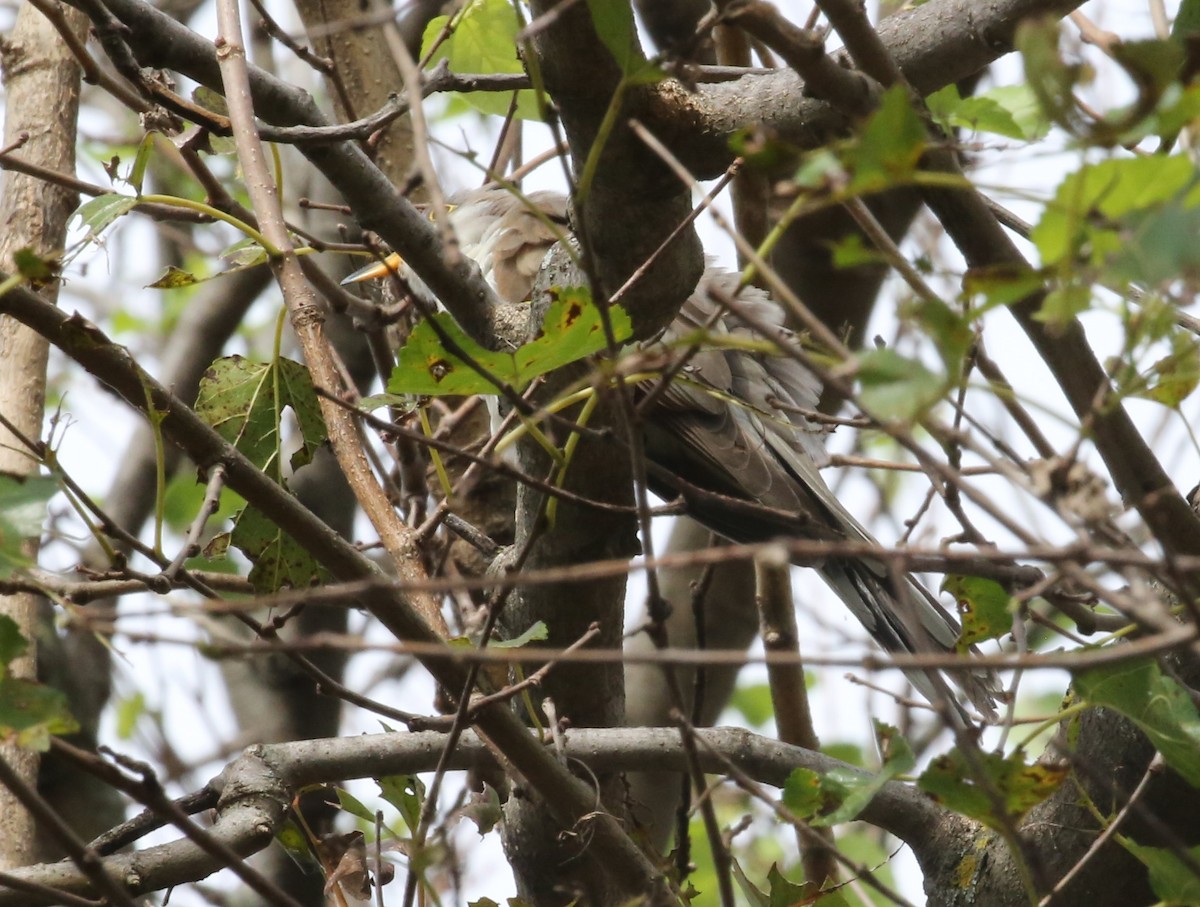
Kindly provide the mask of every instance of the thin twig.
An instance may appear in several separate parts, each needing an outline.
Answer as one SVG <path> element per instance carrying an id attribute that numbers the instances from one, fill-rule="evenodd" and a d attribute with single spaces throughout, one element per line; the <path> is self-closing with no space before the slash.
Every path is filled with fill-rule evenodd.
<path id="1" fill-rule="evenodd" d="M 767 652 L 787 652 L 795 656 L 795 663 L 787 666 L 768 666 L 768 681 L 779 740 L 815 751 L 820 751 L 820 743 L 812 720 L 791 586 L 790 563 L 785 549 L 766 548 L 755 560 L 756 602 L 759 612 L 763 646 Z M 834 857 L 834 836 L 831 828 L 809 829 L 814 834 L 806 834 L 797 825 L 796 832 L 804 868 L 807 894 L 814 896 L 837 880 L 837 863 Z"/>

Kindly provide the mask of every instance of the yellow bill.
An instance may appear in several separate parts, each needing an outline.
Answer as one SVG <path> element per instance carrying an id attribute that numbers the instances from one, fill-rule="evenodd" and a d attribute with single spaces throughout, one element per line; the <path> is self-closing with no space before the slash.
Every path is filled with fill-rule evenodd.
<path id="1" fill-rule="evenodd" d="M 404 262 L 399 253 L 392 253 L 381 261 L 376 261 L 357 270 L 339 282 L 343 285 L 386 277 L 390 274 L 399 274 Z M 426 211 L 426 216 L 431 222 L 435 221 L 434 212 L 431 208 Z M 460 206 L 455 204 L 446 205 L 447 214 L 453 211 Z M 417 206 L 423 210 L 425 210 L 425 206 Z"/>
<path id="2" fill-rule="evenodd" d="M 392 253 L 382 260 L 373 262 L 355 271 L 346 277 L 340 282 L 343 286 L 359 282 L 386 277 L 390 274 L 399 274 L 404 262 L 400 255 L 396 253 Z"/>

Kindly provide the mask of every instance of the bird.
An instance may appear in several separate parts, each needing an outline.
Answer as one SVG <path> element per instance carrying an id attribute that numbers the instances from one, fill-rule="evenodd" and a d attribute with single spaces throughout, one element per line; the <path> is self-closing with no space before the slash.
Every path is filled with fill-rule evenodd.
<path id="1" fill-rule="evenodd" d="M 782 536 L 873 543 L 874 539 L 837 498 L 819 472 L 828 461 L 825 441 L 830 426 L 814 417 L 821 388 L 820 379 L 797 358 L 763 352 L 765 339 L 784 351 L 798 340 L 784 325 L 782 308 L 759 288 L 741 286 L 739 276 L 710 263 L 674 321 L 656 337 L 638 344 L 643 352 L 687 357 L 668 384 L 646 380 L 638 390 L 651 404 L 643 420 L 650 489 L 665 499 L 685 498 L 688 515 L 736 544 L 761 542 Z M 464 254 L 475 260 L 503 303 L 528 302 L 537 274 L 552 245 L 569 231 L 568 202 L 564 195 L 544 190 L 521 196 L 500 188 L 483 188 L 452 195 L 447 206 L 449 223 Z M 813 567 L 877 643 L 889 653 L 938 655 L 954 652 L 960 635 L 959 623 L 916 578 L 872 557 L 832 556 L 800 565 Z M 992 720 L 998 689 L 993 673 L 981 667 L 952 673 L 951 680 L 981 716 Z M 436 307 L 435 297 L 398 255 L 392 254 L 347 276 L 344 285 L 398 273 L 415 296 Z M 916 688 L 933 703 L 948 701 L 960 718 L 968 713 L 938 672 L 914 669 L 906 672 Z M 725 341 L 696 347 L 697 335 Z"/>

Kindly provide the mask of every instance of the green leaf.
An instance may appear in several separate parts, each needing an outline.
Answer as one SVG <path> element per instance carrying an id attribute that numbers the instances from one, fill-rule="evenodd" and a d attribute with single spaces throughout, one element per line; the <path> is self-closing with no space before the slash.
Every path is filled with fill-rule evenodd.
<path id="1" fill-rule="evenodd" d="M 867 265 L 878 265 L 887 263 L 887 257 L 873 247 L 868 247 L 860 233 L 853 232 L 831 243 L 832 263 L 835 268 L 842 269 L 851 268 Z"/>
<path id="2" fill-rule="evenodd" d="M 955 597 L 962 622 L 962 631 L 956 645 L 958 652 L 965 652 L 973 644 L 991 639 L 997 639 L 1012 631 L 1013 609 L 1014 603 L 1011 595 L 996 581 L 984 578 L 953 574 L 948 574 L 940 587 Z"/>
<path id="3" fill-rule="evenodd" d="M 397 394 L 382 393 L 361 398 L 358 403 L 358 408 L 365 412 L 372 412 L 379 408 L 386 407 L 398 408 L 402 414 L 408 414 L 416 411 L 420 405 L 419 399 L 409 396 Z"/>
<path id="4" fill-rule="evenodd" d="M 228 550 L 230 543 L 230 532 L 217 533 L 204 547 L 201 556 L 214 563 L 222 561 L 228 557 Z"/>
<path id="5" fill-rule="evenodd" d="M 1043 264 L 1049 266 L 1084 253 L 1095 263 L 1101 263 L 1107 255 L 1122 250 L 1123 240 L 1119 234 L 1120 220 L 1137 211 L 1145 211 L 1178 197 L 1193 182 L 1194 168 L 1188 156 L 1176 155 L 1112 159 L 1085 166 L 1065 178 L 1057 188 L 1054 199 L 1046 208 L 1041 219 L 1032 231 L 1031 239 L 1038 248 Z"/>
<path id="6" fill-rule="evenodd" d="M 767 875 L 768 889 L 768 904 L 772 907 L 791 907 L 808 902 L 810 899 L 805 886 L 791 882 L 781 872 L 776 863 L 772 863 Z M 826 900 L 822 897 L 821 904 L 827 907 L 835 907 L 832 903 L 826 904 Z"/>
<path id="7" fill-rule="evenodd" d="M 466 335 L 448 313 L 437 313 L 416 325 L 398 356 L 398 363 L 388 382 L 387 391 L 392 394 L 461 395 L 499 393 L 494 383 L 483 377 L 481 371 L 491 373 L 498 381 L 510 383 L 517 373 L 510 354 L 488 351 Z M 450 342 L 445 345 L 430 321 L 435 321 Z M 450 344 L 457 348 L 454 353 L 447 349 Z M 468 359 L 474 362 L 478 368 L 467 365 Z"/>
<path id="8" fill-rule="evenodd" d="M 301 431 L 303 444 L 292 456 L 290 462 L 293 469 L 306 465 L 327 436 L 317 399 L 308 370 L 301 364 L 282 358 L 272 363 L 259 363 L 236 355 L 215 361 L 202 379 L 196 406 L 197 413 L 225 439 L 279 483 L 283 477 L 281 462 L 282 440 L 280 429 L 284 408 L 292 408 Z"/>
<path id="9" fill-rule="evenodd" d="M 93 242 L 115 220 L 134 208 L 139 201 L 134 197 L 111 193 L 98 196 L 86 202 L 77 209 L 75 213 L 87 231 L 86 241 Z"/>
<path id="10" fill-rule="evenodd" d="M 747 902 L 753 907 L 772 907 L 769 895 L 753 884 L 746 875 L 739 861 L 734 859 L 731 864 L 732 874 Z"/>
<path id="11" fill-rule="evenodd" d="M 28 650 L 28 640 L 21 634 L 19 625 L 9 616 L 5 614 L 0 614 L 0 675 L 4 675 L 7 671 L 8 666 Z"/>
<path id="12" fill-rule="evenodd" d="M 909 744 L 896 728 L 876 720 L 874 724 L 877 742 L 883 757 L 883 763 L 879 771 L 873 775 L 836 769 L 822 777 L 822 792 L 827 803 L 836 802 L 837 806 L 831 810 L 827 808 L 824 815 L 812 824 L 820 826 L 832 826 L 851 821 L 861 813 L 884 785 L 898 775 L 910 772 L 915 765 L 915 756 Z"/>
<path id="13" fill-rule="evenodd" d="M 1041 273 L 1035 270 L 1023 267 L 1017 269 L 1007 266 L 975 268 L 968 271 L 963 278 L 963 292 L 967 297 L 982 296 L 984 300 L 983 309 L 1012 304 L 1043 288 L 1045 279 Z M 979 309 L 975 309 L 975 314 L 980 314 Z"/>
<path id="14" fill-rule="evenodd" d="M 1148 868 L 1150 885 L 1156 896 L 1166 905 L 1191 905 L 1200 904 L 1200 880 L 1193 869 L 1171 850 L 1140 845 L 1122 836 L 1118 836 L 1123 846 Z M 1200 846 L 1194 846 L 1186 850 L 1193 862 L 1200 862 Z"/>
<path id="15" fill-rule="evenodd" d="M 515 50 L 519 23 L 516 12 L 509 0 L 471 0 L 454 18 L 454 32 L 443 42 L 430 60 L 430 66 L 447 59 L 452 71 L 467 74 L 519 73 L 524 70 Z M 511 92 L 465 92 L 460 96 L 478 111 L 505 117 L 513 104 Z M 523 119 L 540 119 L 536 97 L 532 90 L 517 91 L 516 116 Z M 425 30 L 422 45 L 422 57 L 427 56 L 430 49 L 449 21 L 447 15 L 431 19 Z"/>
<path id="16" fill-rule="evenodd" d="M 308 836 L 294 818 L 289 817 L 283 822 L 275 836 L 276 842 L 280 844 L 291 858 L 301 867 L 317 872 L 322 869 L 312 853 L 308 843 Z"/>
<path id="17" fill-rule="evenodd" d="M 1154 115 L 1144 126 L 1149 134 L 1156 134 L 1162 137 L 1164 141 L 1163 149 L 1168 150 L 1172 147 L 1180 131 L 1194 121 L 1200 116 L 1200 86 L 1192 84 L 1177 94 L 1171 91 L 1159 106 Z M 1189 40 L 1192 45 L 1197 44 L 1195 35 Z"/>
<path id="18" fill-rule="evenodd" d="M 875 349 L 862 354 L 857 376 L 861 385 L 859 399 L 871 415 L 881 419 L 894 419 L 902 421 L 913 421 L 940 399 L 947 386 L 945 379 L 933 373 L 918 361 L 904 357 L 890 349 Z"/>
<path id="19" fill-rule="evenodd" d="M 119 739 L 127 741 L 131 739 L 138 720 L 146 713 L 146 704 L 144 695 L 139 691 L 132 696 L 119 700 L 116 709 L 116 729 Z"/>
<path id="20" fill-rule="evenodd" d="M 417 775 L 401 774 L 375 779 L 384 800 L 396 808 L 410 833 L 415 834 L 418 826 L 423 803 L 426 795 L 426 787 Z"/>
<path id="21" fill-rule="evenodd" d="M 804 156 L 791 181 L 800 189 L 823 190 L 840 184 L 845 181 L 846 171 L 841 161 L 829 149 L 817 149 Z"/>
<path id="22" fill-rule="evenodd" d="M 143 183 L 150 156 L 155 147 L 156 135 L 155 131 L 148 131 L 139 144 L 130 173 L 129 182 L 134 190 L 139 196 L 142 192 Z"/>
<path id="23" fill-rule="evenodd" d="M 373 825 L 375 821 L 375 812 L 369 809 L 356 797 L 348 791 L 342 788 L 337 788 L 336 791 L 341 809 L 357 818 Z"/>
<path id="24" fill-rule="evenodd" d="M 648 63 L 640 47 L 631 4 L 624 0 L 586 0 L 594 27 L 600 40 L 613 56 L 626 81 L 635 84 L 648 84 L 660 81 L 667 76 L 661 68 Z"/>
<path id="25" fill-rule="evenodd" d="M 1149 286 L 1168 285 L 1177 280 L 1194 281 L 1200 274 L 1200 249 L 1191 240 L 1200 230 L 1200 209 L 1192 199 L 1182 201 L 1172 201 L 1150 210 L 1132 212 L 1123 219 L 1119 245 L 1108 252 L 1108 263 L 1114 276 L 1120 279 Z"/>
<path id="26" fill-rule="evenodd" d="M 629 75 L 646 62 L 640 50 L 637 40 L 632 7 L 626 0 L 587 0 L 587 4 L 597 36 L 613 56 L 623 74 Z"/>
<path id="27" fill-rule="evenodd" d="M 1147 93 L 1155 100 L 1179 77 L 1185 58 L 1184 48 L 1180 42 L 1173 40 L 1141 39 L 1114 42 L 1110 51 L 1113 58 L 1127 73 L 1137 86 L 1140 92 Z"/>
<path id="28" fill-rule="evenodd" d="M 489 642 L 489 648 L 498 648 L 513 649 L 522 648 L 532 642 L 546 640 L 548 636 L 548 629 L 544 621 L 537 621 L 525 631 L 515 638 L 506 640 L 496 640 Z"/>
<path id="29" fill-rule="evenodd" d="M 227 100 L 221 93 L 205 86 L 196 86 L 191 93 L 191 99 L 209 111 L 223 117 L 229 117 L 229 109 Z"/>
<path id="30" fill-rule="evenodd" d="M 910 772 L 915 766 L 916 761 L 914 752 L 907 740 L 896 727 L 875 719 L 873 723 L 876 740 L 883 762 L 881 774 L 887 774 L 889 778 Z"/>
<path id="31" fill-rule="evenodd" d="M 289 462 L 293 469 L 297 469 L 311 462 L 313 454 L 328 440 L 328 434 L 309 370 L 299 363 L 286 359 L 280 359 L 277 363 L 280 373 L 281 395 L 285 405 L 291 408 L 296 418 L 303 440 L 303 446 L 294 452 Z"/>
<path id="32" fill-rule="evenodd" d="M 816 772 L 802 767 L 797 767 L 791 771 L 785 781 L 782 791 L 782 804 L 799 819 L 810 820 L 818 814 L 823 804 L 822 776 Z"/>
<path id="33" fill-rule="evenodd" d="M 967 318 L 937 298 L 922 298 L 902 307 L 901 316 L 914 318 L 934 342 L 948 371 L 952 373 L 959 372 L 967 351 L 974 339 L 974 333 Z"/>
<path id="34" fill-rule="evenodd" d="M 1006 110 L 1021 130 L 1025 139 L 1031 142 L 1043 138 L 1050 131 L 1051 123 L 1044 113 L 1035 94 L 1026 83 L 996 87 L 978 96 L 993 101 Z"/>
<path id="35" fill-rule="evenodd" d="M 1173 23 L 1170 34 L 1174 38 L 1181 38 L 1200 32 L 1200 0 L 1182 0 Z"/>
<path id="36" fill-rule="evenodd" d="M 1083 65 L 1066 65 L 1058 52 L 1059 34 L 1058 22 L 1049 17 L 1027 19 L 1018 25 L 1014 42 L 1023 59 L 1027 84 L 1036 97 L 1044 113 L 1053 121 L 1073 131 L 1076 104 L 1073 93 L 1075 87 L 1090 74 Z"/>
<path id="37" fill-rule="evenodd" d="M 799 147 L 782 139 L 777 133 L 759 124 L 752 124 L 736 130 L 729 138 L 729 147 L 737 156 L 742 158 L 746 166 L 752 169 L 777 173 L 786 167 L 791 166 L 800 159 L 803 153 Z M 858 239 L 859 234 L 851 234 Z"/>
<path id="38" fill-rule="evenodd" d="M 1048 797 L 1066 777 L 1067 768 L 1042 764 L 1026 765 L 1021 751 L 1015 751 L 1007 757 L 1001 754 L 976 751 L 972 760 L 968 760 L 960 750 L 956 749 L 936 758 L 919 778 L 918 784 L 921 789 L 952 810 L 966 817 L 980 821 L 994 829 L 1003 827 L 984 782 L 994 790 L 1010 820 L 1017 821 L 1030 809 Z M 984 777 L 980 778 L 974 775 L 976 761 Z"/>
<path id="39" fill-rule="evenodd" d="M 219 256 L 228 262 L 230 266 L 221 271 L 209 267 L 210 262 L 206 260 L 197 262 L 203 269 L 190 270 L 172 265 L 167 266 L 155 281 L 147 285 L 147 288 L 167 290 L 182 289 L 227 276 L 234 273 L 266 263 L 268 259 L 267 251 L 253 239 L 245 238 L 222 251 Z"/>
<path id="40" fill-rule="evenodd" d="M 196 474 L 182 469 L 172 477 L 168 483 L 163 503 L 164 518 L 168 526 L 181 534 L 189 528 L 203 502 L 207 489 L 197 478 Z M 230 518 L 245 505 L 245 500 L 227 487 L 222 490 L 217 510 L 212 519 L 218 521 Z"/>
<path id="41" fill-rule="evenodd" d="M 1140 659 L 1117 665 L 1100 667 L 1074 672 L 1074 689 L 1080 698 L 1090 704 L 1114 709 L 1133 721 L 1147 736 L 1169 766 L 1181 775 L 1194 787 L 1200 787 L 1200 713 L 1188 692 L 1174 680 L 1164 674 L 1154 660 Z"/>
<path id="42" fill-rule="evenodd" d="M 1081 283 L 1072 283 L 1053 288 L 1045 296 L 1041 306 L 1035 315 L 1035 319 L 1046 323 L 1053 328 L 1060 328 L 1068 323 L 1078 315 L 1088 310 L 1092 301 L 1091 286 Z"/>
<path id="43" fill-rule="evenodd" d="M 148 288 L 169 290 L 170 289 L 178 289 L 194 285 L 203 280 L 190 272 L 173 265 L 168 265 L 156 280 L 145 286 Z"/>
<path id="44" fill-rule="evenodd" d="M 0 473 L 0 579 L 9 576 L 14 570 L 28 566 L 30 562 L 24 551 L 26 540 L 38 537 L 47 514 L 49 500 L 57 491 L 57 483 L 53 478 L 45 476 L 17 476 Z"/>
<path id="45" fill-rule="evenodd" d="M 49 476 L 22 476 L 0 473 L 0 514 L 23 536 L 31 538 L 39 535 L 47 514 L 48 502 L 58 490 L 57 480 Z"/>
<path id="46" fill-rule="evenodd" d="M 457 348 L 495 378 L 519 391 L 541 375 L 607 347 L 599 310 L 592 304 L 590 293 L 586 288 L 554 288 L 554 300 L 547 311 L 539 337 L 511 353 L 487 351 L 468 337 L 447 313 L 437 313 L 433 318 Z M 456 353 L 448 350 L 427 319 L 415 328 L 398 356 L 398 363 L 388 383 L 387 392 L 396 394 L 448 395 L 497 394 L 497 387 Z M 623 310 L 615 306 L 608 311 L 618 342 L 628 339 L 632 325 Z"/>
<path id="47" fill-rule="evenodd" d="M 221 93 L 203 86 L 197 86 L 191 93 L 192 100 L 205 109 L 223 117 L 229 117 L 228 101 Z M 236 153 L 236 143 L 232 136 L 222 136 L 210 133 L 207 137 L 208 147 L 212 154 L 219 155 L 232 155 Z"/>
<path id="48" fill-rule="evenodd" d="M 18 746 L 43 752 L 49 749 L 49 736 L 76 732 L 80 728 L 69 710 L 66 695 L 60 691 L 38 682 L 4 675 L 0 679 L 0 739 L 13 739 Z"/>
<path id="49" fill-rule="evenodd" d="M 267 252 L 259 242 L 249 237 L 245 237 L 221 251 L 220 257 L 232 266 L 230 271 L 221 272 L 220 276 L 226 273 L 266 263 L 269 259 Z"/>
<path id="50" fill-rule="evenodd" d="M 926 97 L 926 102 L 935 118 L 949 129 L 960 128 L 972 131 L 995 133 L 1009 138 L 1025 140 L 1029 137 L 1010 111 L 993 98 L 982 95 L 962 98 L 953 83 Z"/>
<path id="51" fill-rule="evenodd" d="M 1134 396 L 1152 400 L 1177 410 L 1183 401 L 1192 394 L 1200 383 L 1200 342 L 1193 336 L 1182 331 L 1176 331 L 1170 337 L 1171 353 L 1154 363 L 1143 377 L 1145 383 L 1129 392 Z"/>
<path id="52" fill-rule="evenodd" d="M 224 554 L 212 557 L 203 554 L 185 560 L 184 565 L 186 569 L 198 573 L 206 572 L 226 574 L 232 576 L 240 575 L 239 566 Z M 228 532 L 223 536 L 228 542 Z"/>
<path id="53" fill-rule="evenodd" d="M 771 721 L 774 715 L 773 704 L 769 685 L 765 683 L 737 686 L 731 697 L 728 706 L 738 712 L 751 727 L 761 728 Z"/>
<path id="54" fill-rule="evenodd" d="M 832 826 L 851 821 L 860 814 L 884 785 L 898 775 L 911 771 L 915 764 L 915 757 L 909 744 L 894 727 L 875 721 L 875 728 L 878 745 L 883 756 L 883 763 L 879 771 L 874 774 L 839 766 L 821 774 L 802 768 L 794 769 L 785 780 L 781 801 L 792 813 L 816 826 Z"/>
<path id="55" fill-rule="evenodd" d="M 846 162 L 853 175 L 849 191 L 860 193 L 877 191 L 903 181 L 912 175 L 927 143 L 925 126 L 913 108 L 906 89 L 901 86 L 896 86 L 883 93 L 878 109 L 872 113 L 853 148 L 846 154 Z"/>
<path id="56" fill-rule="evenodd" d="M 1137 90 L 1136 98 L 1128 104 L 1116 106 L 1106 115 L 1094 115 L 1075 99 L 1074 91 L 1077 86 L 1091 80 L 1093 72 L 1086 64 L 1065 65 L 1058 51 L 1058 24 L 1048 19 L 1025 22 L 1017 31 L 1016 42 L 1025 58 L 1027 83 L 1036 94 L 1047 115 L 1082 142 L 1090 146 L 1111 148 L 1120 145 L 1131 148 L 1148 135 L 1163 134 L 1166 148 L 1174 144 L 1175 132 L 1167 125 L 1175 116 L 1160 117 L 1163 99 L 1170 106 L 1180 93 L 1180 75 L 1184 73 L 1186 54 L 1183 42 L 1176 40 L 1124 40 L 1113 43 L 1108 54 L 1124 72 Z"/>
<path id="57" fill-rule="evenodd" d="M 473 793 L 466 804 L 458 811 L 460 815 L 474 823 L 480 836 L 488 834 L 503 818 L 503 810 L 497 791 L 489 784 L 485 784 L 482 792 Z"/>
<path id="58" fill-rule="evenodd" d="M 537 339 L 518 348 L 514 356 L 522 382 L 526 383 L 541 375 L 607 347 L 600 310 L 595 306 L 589 289 L 585 287 L 555 287 L 550 290 L 551 303 L 546 312 Z M 632 323 L 621 306 L 609 306 L 608 315 L 616 341 L 621 344 L 632 335 Z"/>
<path id="59" fill-rule="evenodd" d="M 856 767 L 865 768 L 867 764 L 863 747 L 857 744 L 846 741 L 840 741 L 822 745 L 821 750 L 823 754 Z"/>
<path id="60" fill-rule="evenodd" d="M 1075 189 L 1069 176 L 1056 194 L 1056 199 L 1069 198 L 1074 191 L 1081 192 L 1084 202 L 1107 218 L 1117 218 L 1133 211 L 1146 209 L 1174 198 L 1194 181 L 1194 168 L 1189 157 L 1182 155 L 1165 157 L 1138 157 L 1108 160 L 1085 168 L 1085 174 L 1081 177 L 1083 185 Z"/>
<path id="61" fill-rule="evenodd" d="M 244 553 L 253 565 L 248 577 L 255 590 L 261 593 L 271 593 L 286 588 L 304 588 L 318 584 L 327 578 L 326 570 L 293 538 L 277 526 L 256 507 L 248 506 L 237 516 L 229 541 Z"/>
<path id="62" fill-rule="evenodd" d="M 56 277 L 60 271 L 60 264 L 55 254 L 45 255 L 40 254 L 30 247 L 26 246 L 17 250 L 13 255 L 13 263 L 18 274 L 26 280 L 36 285 L 46 282 Z"/>

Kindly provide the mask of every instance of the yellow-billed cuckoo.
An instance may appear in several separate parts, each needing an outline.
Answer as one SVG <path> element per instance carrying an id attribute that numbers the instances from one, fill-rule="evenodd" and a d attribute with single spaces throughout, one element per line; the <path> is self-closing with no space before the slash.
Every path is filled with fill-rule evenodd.
<path id="1" fill-rule="evenodd" d="M 670 499 L 680 491 L 669 477 L 716 494 L 690 497 L 689 514 L 723 536 L 738 542 L 757 542 L 784 535 L 816 539 L 872 542 L 871 536 L 838 501 L 818 472 L 827 458 L 823 439 L 827 429 L 807 415 L 815 410 L 821 386 L 815 375 L 794 359 L 723 345 L 694 352 L 671 385 L 657 393 L 644 421 L 646 453 L 656 468 L 649 477 L 652 489 Z M 565 197 L 555 193 L 531 193 L 525 202 L 501 189 L 472 190 L 452 200 L 449 218 L 463 252 L 475 260 L 503 302 L 526 302 L 545 254 L 568 223 Z M 803 562 L 815 568 L 877 642 L 890 653 L 941 654 L 954 651 L 960 627 L 931 594 L 911 576 L 895 574 L 884 562 L 870 558 L 828 557 L 817 563 Z M 782 324 L 781 308 L 753 287 L 737 292 L 737 276 L 710 266 L 672 325 L 654 342 L 668 346 L 704 327 L 707 332 L 762 342 L 762 330 L 778 345 L 796 342 Z M 987 671 L 954 672 L 953 680 L 980 713 L 993 715 L 994 677 Z M 345 284 L 399 272 L 414 293 L 437 305 L 428 290 L 396 255 L 346 277 Z M 908 671 L 915 685 L 934 701 L 950 693 L 938 674 Z M 722 498 L 759 505 L 757 509 L 722 502 Z M 725 309 L 720 302 L 736 297 L 735 309 Z"/>

